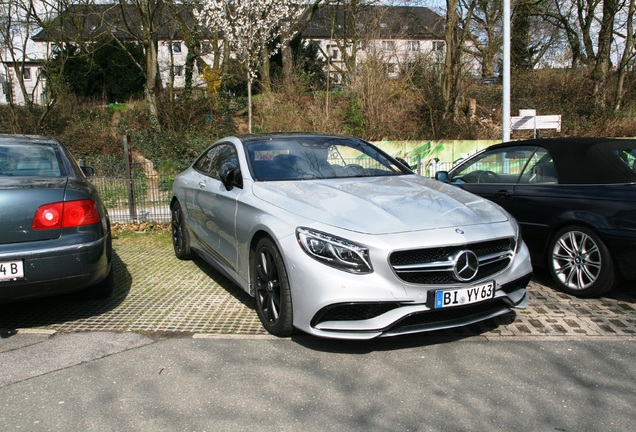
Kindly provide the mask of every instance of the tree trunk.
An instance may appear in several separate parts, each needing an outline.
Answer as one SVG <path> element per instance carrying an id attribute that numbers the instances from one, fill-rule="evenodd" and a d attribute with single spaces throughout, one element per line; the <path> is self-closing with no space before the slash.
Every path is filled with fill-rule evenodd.
<path id="1" fill-rule="evenodd" d="M 457 43 L 456 29 L 458 22 L 457 10 L 458 4 L 458 0 L 446 0 L 447 12 L 445 27 L 445 52 L 444 73 L 442 79 L 442 95 L 444 106 L 443 118 L 446 120 L 455 119 L 456 115 L 457 87 L 459 68 L 457 63 L 458 53 L 460 49 Z"/>
<path id="2" fill-rule="evenodd" d="M 623 90 L 629 62 L 633 48 L 634 40 L 634 15 L 636 11 L 636 0 L 630 0 L 627 18 L 625 46 L 618 69 L 618 74 L 616 94 L 614 108 L 615 111 L 619 111 L 622 106 L 624 95 Z"/>
<path id="3" fill-rule="evenodd" d="M 148 105 L 150 126 L 151 131 L 161 131 L 159 120 L 156 89 L 157 90 L 158 67 L 157 58 L 157 46 L 151 37 L 150 42 L 146 47 L 146 90 L 145 92 Z"/>
<path id="4" fill-rule="evenodd" d="M 607 81 L 611 66 L 610 51 L 612 40 L 615 15 L 617 11 L 616 4 L 618 0 L 605 0 L 603 3 L 603 14 L 598 39 L 598 52 L 592 73 L 593 87 L 593 91 L 596 106 L 601 109 L 606 109 L 606 104 Z"/>
<path id="5" fill-rule="evenodd" d="M 261 93 L 267 93 L 271 92 L 271 85 L 270 62 L 270 53 L 266 46 L 261 52 L 262 59 L 261 57 L 260 75 Z"/>

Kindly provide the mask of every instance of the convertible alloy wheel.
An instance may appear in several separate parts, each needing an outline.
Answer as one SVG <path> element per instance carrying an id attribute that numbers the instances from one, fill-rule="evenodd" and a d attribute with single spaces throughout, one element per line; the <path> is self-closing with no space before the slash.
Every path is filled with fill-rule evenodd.
<path id="1" fill-rule="evenodd" d="M 549 266 L 553 278 L 564 292 L 582 297 L 599 296 L 613 289 L 616 283 L 616 279 L 611 256 L 607 248 L 595 233 L 584 227 L 566 227 L 556 234 L 550 248 L 551 254 L 549 261 Z"/>
<path id="2" fill-rule="evenodd" d="M 273 335 L 281 337 L 288 337 L 293 333 L 292 302 L 288 278 L 282 258 L 274 243 L 268 238 L 263 238 L 258 242 L 252 266 L 252 280 L 254 281 L 257 313 L 265 329 Z"/>
<path id="3" fill-rule="evenodd" d="M 172 237 L 174 252 L 176 257 L 182 260 L 188 260 L 192 258 L 193 254 L 190 247 L 189 235 L 186 228 L 183 223 L 183 215 L 181 207 L 177 200 L 172 206 L 171 211 L 171 223 Z"/>

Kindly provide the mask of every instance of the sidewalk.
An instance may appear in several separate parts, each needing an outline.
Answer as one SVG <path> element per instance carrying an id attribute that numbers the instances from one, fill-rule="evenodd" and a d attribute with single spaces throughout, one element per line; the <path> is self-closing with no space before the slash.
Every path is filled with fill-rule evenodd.
<path id="1" fill-rule="evenodd" d="M 45 330 L 62 332 L 95 331 L 166 333 L 166 335 L 203 334 L 266 335 L 254 310 L 253 299 L 201 260 L 181 261 L 174 257 L 169 232 L 120 235 L 114 240 L 115 294 L 109 300 L 86 300 L 73 295 L 0 306 L 0 330 L 12 332 L 16 329 Z M 581 299 L 554 291 L 535 279 L 529 284 L 530 304 L 526 310 L 516 310 L 516 316 L 509 315 L 464 328 L 441 332 L 449 336 L 480 334 L 487 337 L 510 336 L 611 336 L 636 337 L 636 290 L 624 287 L 609 296 L 599 299 Z"/>

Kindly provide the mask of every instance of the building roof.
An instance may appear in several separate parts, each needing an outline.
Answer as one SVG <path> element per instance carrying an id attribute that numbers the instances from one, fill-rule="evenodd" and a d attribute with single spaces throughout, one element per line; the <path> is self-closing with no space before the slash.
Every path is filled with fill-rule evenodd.
<path id="1" fill-rule="evenodd" d="M 363 33 L 369 36 L 369 32 L 377 31 L 377 38 L 390 39 L 443 39 L 445 18 L 425 7 L 396 6 L 360 6 L 353 23 L 352 13 L 348 13 L 345 7 L 331 6 L 319 8 L 314 15 L 311 22 L 302 33 L 305 39 L 328 39 L 337 37 L 349 37 Z M 34 35 L 32 39 L 40 42 L 77 39 L 86 40 L 98 38 L 105 35 L 111 35 L 124 39 L 132 39 L 131 33 L 142 34 L 141 22 L 138 10 L 132 4 L 123 5 L 116 4 L 78 5 L 71 5 L 53 20 L 50 26 Z M 168 7 L 162 4 L 158 8 L 155 17 L 155 26 L 159 39 L 182 40 L 183 36 Z M 192 8 L 183 5 L 180 14 L 187 26 L 192 27 L 193 19 Z"/>
<path id="2" fill-rule="evenodd" d="M 354 22 L 352 15 L 345 7 L 331 6 L 319 8 L 303 35 L 306 39 L 332 39 L 336 37 L 350 37 L 362 34 L 375 39 L 444 39 L 445 18 L 425 7 L 401 6 L 359 6 Z"/>
<path id="3" fill-rule="evenodd" d="M 83 40 L 95 39 L 107 35 L 111 35 L 124 39 L 132 39 L 137 35 L 142 35 L 141 17 L 136 7 L 130 4 L 123 5 L 117 4 L 77 5 L 69 5 L 67 9 L 53 20 L 50 25 L 33 36 L 31 40 L 40 41 L 74 40 L 79 37 Z M 162 3 L 158 7 L 154 17 L 154 24 L 159 39 L 184 39 L 178 24 L 173 18 L 170 10 Z M 192 10 L 188 7 L 181 7 L 180 14 L 185 23 L 191 27 L 193 20 Z"/>

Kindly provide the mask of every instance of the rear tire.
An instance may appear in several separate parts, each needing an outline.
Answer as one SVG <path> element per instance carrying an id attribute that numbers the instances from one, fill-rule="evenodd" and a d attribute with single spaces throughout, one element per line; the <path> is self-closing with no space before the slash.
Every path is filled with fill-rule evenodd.
<path id="1" fill-rule="evenodd" d="M 549 248 L 548 265 L 551 275 L 561 291 L 580 297 L 596 297 L 605 294 L 613 289 L 618 282 L 612 258 L 607 248 L 597 234 L 584 226 L 570 226 L 562 229 L 555 234 Z"/>
<path id="2" fill-rule="evenodd" d="M 189 235 L 188 231 L 184 223 L 182 210 L 179 202 L 175 201 L 171 207 L 171 225 L 174 254 L 178 259 L 185 260 L 189 260 L 193 258 L 194 254 L 191 249 Z"/>

